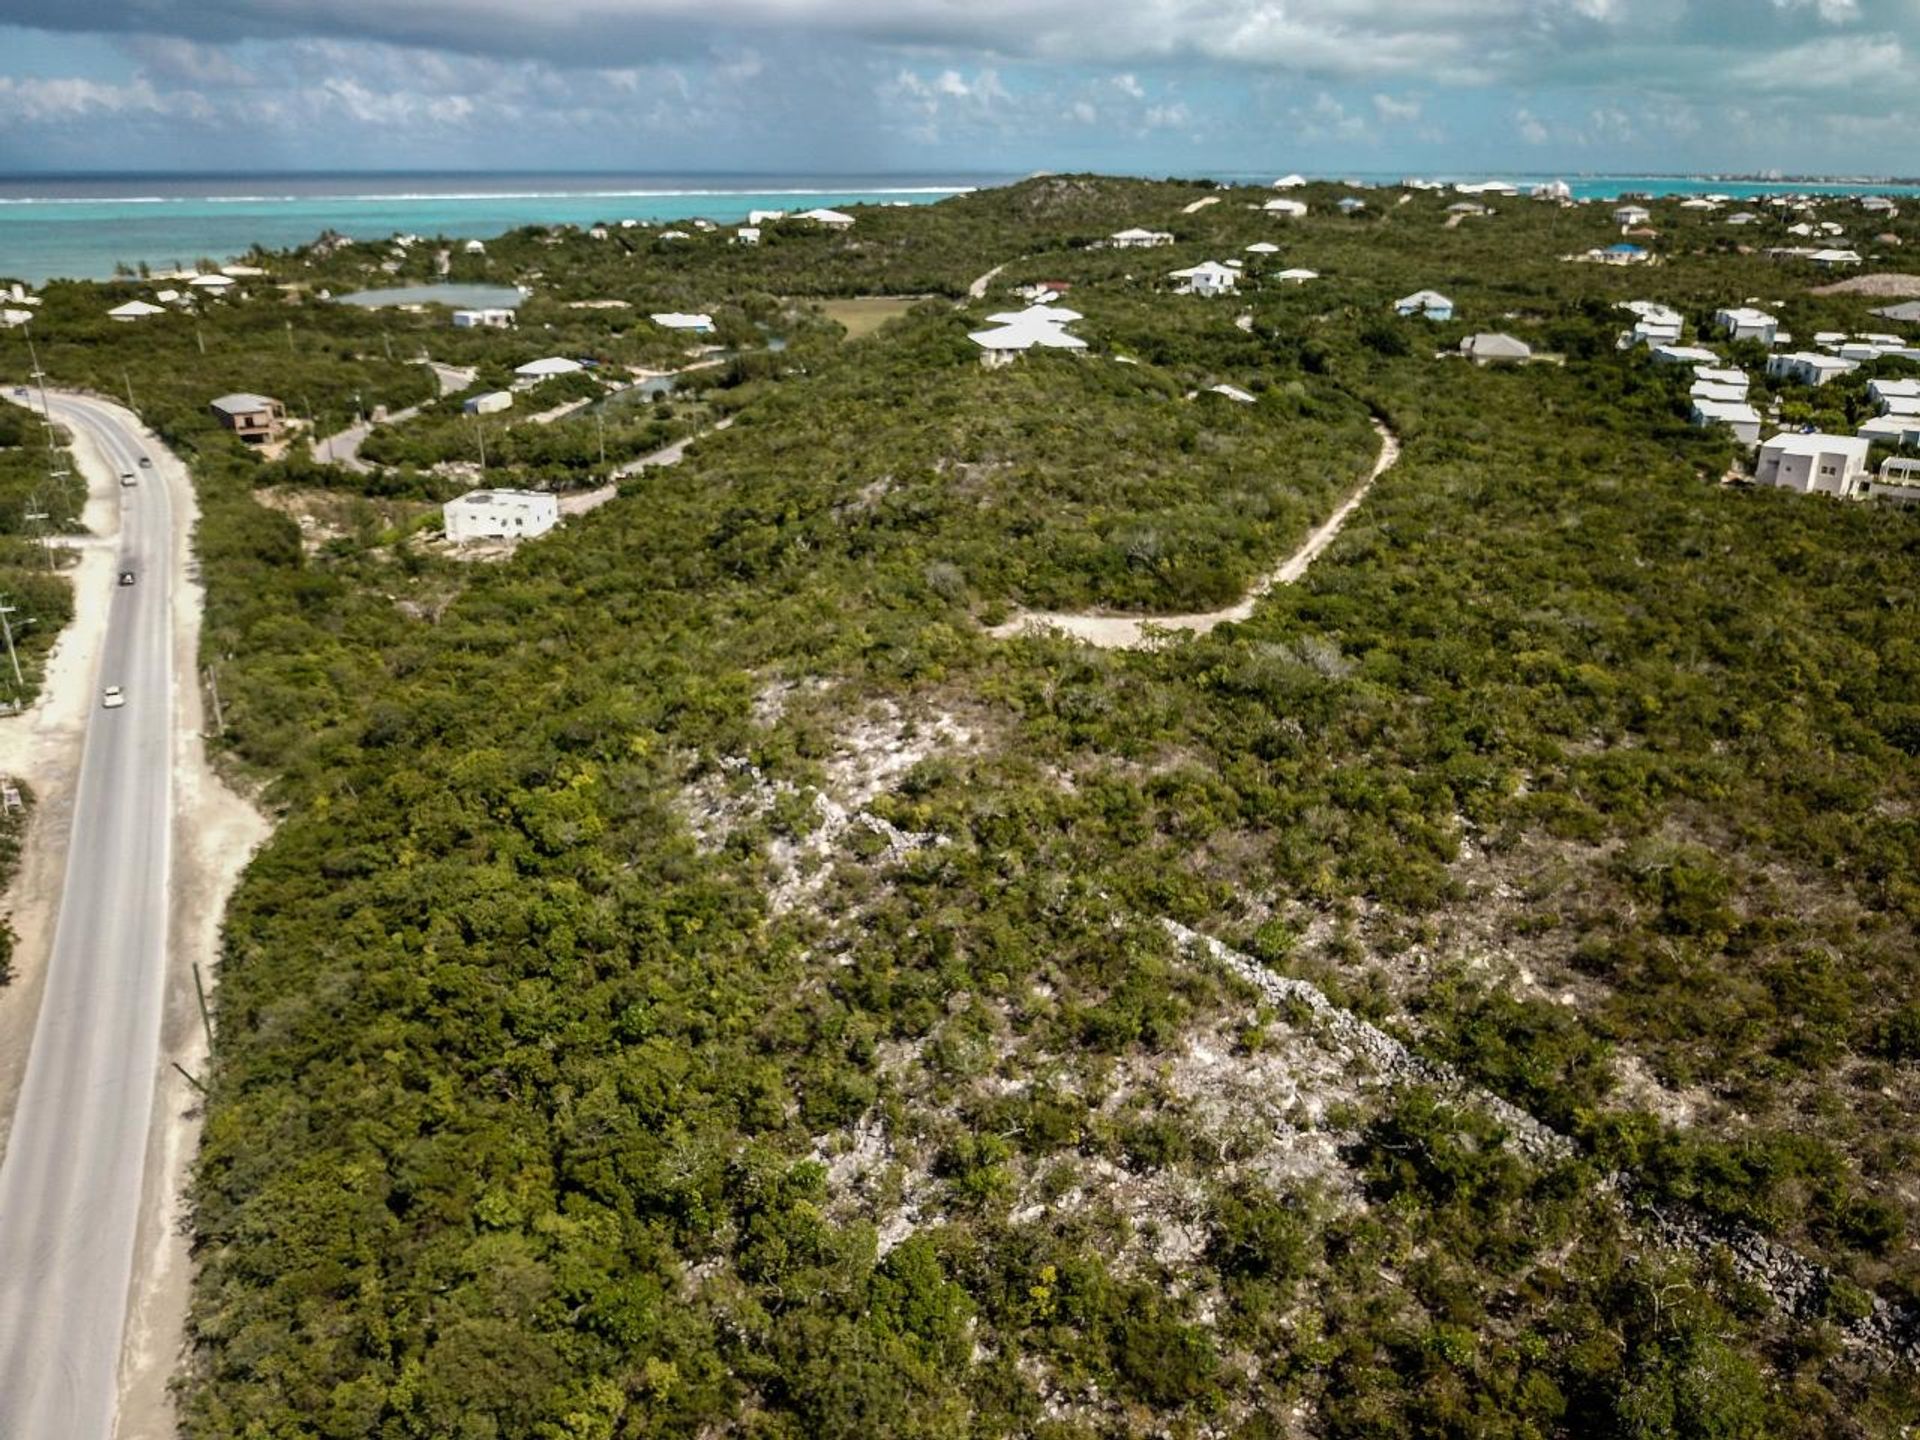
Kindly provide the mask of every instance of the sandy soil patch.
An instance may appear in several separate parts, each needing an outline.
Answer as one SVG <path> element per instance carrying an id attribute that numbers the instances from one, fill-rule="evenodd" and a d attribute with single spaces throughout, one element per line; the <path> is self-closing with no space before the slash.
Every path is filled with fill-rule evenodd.
<path id="1" fill-rule="evenodd" d="M 1810 289 L 1808 293 L 1816 295 L 1859 295 L 1888 298 L 1920 298 L 1920 275 L 1900 273 L 1879 273 L 1858 276 L 1830 284 Z"/>

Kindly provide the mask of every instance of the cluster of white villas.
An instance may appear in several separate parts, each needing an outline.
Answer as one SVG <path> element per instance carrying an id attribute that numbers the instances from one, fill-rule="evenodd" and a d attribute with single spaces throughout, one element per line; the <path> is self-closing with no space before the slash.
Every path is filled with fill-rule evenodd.
<path id="1" fill-rule="evenodd" d="M 218 272 L 195 274 L 183 273 L 169 278 L 182 281 L 185 288 L 167 287 L 155 291 L 156 303 L 135 299 L 109 309 L 106 315 L 118 322 L 133 322 L 166 312 L 166 306 L 184 306 L 196 299 L 224 297 L 236 293 L 242 280 L 266 274 L 262 269 L 241 265 L 231 265 Z"/>
<path id="2" fill-rule="evenodd" d="M 1756 447 L 1755 483 L 1802 492 L 1913 503 L 1920 500 L 1920 460 L 1894 457 L 1884 461 L 1877 477 L 1869 471 L 1869 452 L 1874 442 L 1920 447 L 1920 379 L 1877 379 L 1869 382 L 1868 393 L 1879 413 L 1852 437 L 1819 433 L 1783 433 L 1761 442 L 1762 416 L 1749 400 L 1751 381 L 1745 371 L 1728 365 L 1710 348 L 1679 344 L 1683 322 L 1677 312 L 1654 302 L 1636 301 L 1624 305 L 1639 317 L 1634 331 L 1622 337 L 1622 348 L 1647 343 L 1654 363 L 1692 367 L 1691 417 L 1695 426 L 1724 425 L 1743 446 Z M 1814 338 L 1826 351 L 1785 351 L 1767 357 L 1768 378 L 1819 386 L 1883 354 L 1920 360 L 1920 350 L 1891 335 L 1850 336 L 1824 331 Z M 1713 323 L 1723 339 L 1778 346 L 1792 342 L 1773 315 L 1747 305 L 1718 310 Z"/>

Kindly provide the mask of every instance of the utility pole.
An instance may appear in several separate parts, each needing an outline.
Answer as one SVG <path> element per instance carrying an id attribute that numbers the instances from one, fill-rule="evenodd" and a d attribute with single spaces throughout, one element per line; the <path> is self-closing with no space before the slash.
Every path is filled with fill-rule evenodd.
<path id="1" fill-rule="evenodd" d="M 203 332 L 197 320 L 195 330 L 198 348 L 200 355 L 204 357 L 206 353 L 206 349 Z"/>
<path id="2" fill-rule="evenodd" d="M 484 472 L 487 465 L 484 441 L 484 428 L 476 414 L 475 423 L 475 429 L 479 447 L 480 461 L 480 466 L 483 473 L 482 479 L 484 484 Z"/>
<path id="3" fill-rule="evenodd" d="M 42 407 L 41 412 L 46 435 L 48 449 L 50 453 L 56 449 L 53 423 L 46 385 L 46 376 L 37 358 L 37 350 L 33 343 L 29 326 L 27 339 L 32 367 L 31 376 L 37 383 Z"/>
<path id="4" fill-rule="evenodd" d="M 392 363 L 393 358 L 389 332 L 383 331 L 382 338 L 386 356 L 388 362 Z"/>
<path id="5" fill-rule="evenodd" d="M 50 534 L 41 526 L 49 520 L 49 514 L 43 508 L 38 490 L 29 495 L 26 509 L 23 513 L 23 520 L 30 528 L 30 533 L 40 540 L 50 572 L 56 569 Z"/>
<path id="6" fill-rule="evenodd" d="M 13 630 L 9 616 L 16 612 L 16 608 L 0 600 L 0 633 L 4 633 L 5 644 L 15 680 L 18 694 L 24 694 L 24 679 L 14 645 Z"/>
<path id="7" fill-rule="evenodd" d="M 137 407 L 128 367 L 123 366 L 123 377 L 125 381 L 129 410 L 137 412 Z"/>
<path id="8" fill-rule="evenodd" d="M 595 414 L 598 437 L 600 466 L 604 469 L 607 463 L 604 430 L 604 414 L 596 408 Z"/>
<path id="9" fill-rule="evenodd" d="M 290 319 L 285 326 L 288 350 L 290 355 L 295 353 L 293 333 L 293 324 Z"/>

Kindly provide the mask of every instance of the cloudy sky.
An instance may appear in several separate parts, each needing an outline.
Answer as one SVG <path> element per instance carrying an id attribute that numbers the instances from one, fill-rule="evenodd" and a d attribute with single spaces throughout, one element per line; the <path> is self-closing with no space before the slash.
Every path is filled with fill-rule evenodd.
<path id="1" fill-rule="evenodd" d="M 570 168 L 635 171 L 994 172 L 1081 168 L 1189 174 L 1268 170 L 1716 170 L 1896 174 L 1920 173 L 1920 0 L 218 0 L 0 0 L 0 172 L 112 169 Z"/>

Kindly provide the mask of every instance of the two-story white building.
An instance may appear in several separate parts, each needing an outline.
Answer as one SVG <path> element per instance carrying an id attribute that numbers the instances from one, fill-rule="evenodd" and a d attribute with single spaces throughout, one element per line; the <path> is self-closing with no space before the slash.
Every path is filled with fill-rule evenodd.
<path id="1" fill-rule="evenodd" d="M 1763 311 L 1748 307 L 1731 307 L 1716 311 L 1715 324 L 1728 339 L 1736 342 L 1753 341 L 1770 346 L 1774 343 L 1779 327 L 1779 319 Z"/>
<path id="2" fill-rule="evenodd" d="M 1849 499 L 1857 493 L 1868 472 L 1869 441 L 1856 437 L 1816 433 L 1778 435 L 1761 445 L 1756 462 L 1755 483 L 1805 493 L 1821 493 Z"/>
<path id="3" fill-rule="evenodd" d="M 1177 293 L 1209 296 L 1234 293 L 1240 273 L 1232 267 L 1213 261 L 1207 261 L 1195 266 L 1169 273 L 1169 277 L 1181 282 Z"/>
<path id="4" fill-rule="evenodd" d="M 1793 381 L 1817 387 L 1858 368 L 1858 363 L 1838 356 L 1813 352 L 1792 352 L 1770 356 L 1767 363 L 1767 372 L 1770 378 Z"/>

